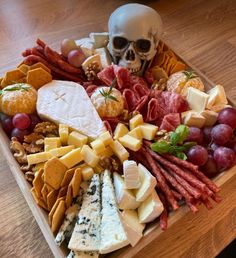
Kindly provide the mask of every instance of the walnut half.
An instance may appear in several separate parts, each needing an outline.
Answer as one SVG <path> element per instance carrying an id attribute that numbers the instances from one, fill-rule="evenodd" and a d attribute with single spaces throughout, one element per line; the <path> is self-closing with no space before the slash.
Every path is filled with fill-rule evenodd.
<path id="1" fill-rule="evenodd" d="M 14 158 L 15 157 L 19 164 L 27 164 L 27 156 L 24 148 L 22 144 L 18 141 L 16 137 L 12 137 L 11 140 L 10 144 L 10 148 L 13 153 Z"/>

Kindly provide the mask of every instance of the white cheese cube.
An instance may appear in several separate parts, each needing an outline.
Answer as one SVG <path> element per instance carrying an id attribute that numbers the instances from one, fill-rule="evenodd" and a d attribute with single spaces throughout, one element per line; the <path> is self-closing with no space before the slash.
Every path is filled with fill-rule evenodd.
<path id="1" fill-rule="evenodd" d="M 206 121 L 206 118 L 198 113 L 194 112 L 189 112 L 184 119 L 184 121 L 183 121 L 185 125 L 190 126 L 196 127 L 198 128 L 202 128 L 204 125 Z"/>
<path id="2" fill-rule="evenodd" d="M 187 99 L 188 103 L 190 108 L 195 111 L 200 112 L 204 110 L 205 110 L 206 106 L 208 101 L 209 95 L 195 88 L 191 87 L 188 88 Z"/>
<path id="3" fill-rule="evenodd" d="M 53 149 L 48 152 L 50 152 L 52 156 L 56 157 L 60 157 L 63 156 L 71 151 L 75 148 L 74 145 L 68 145 L 70 146 L 65 146 Z"/>
<path id="4" fill-rule="evenodd" d="M 81 153 L 81 148 L 76 148 L 78 149 L 75 149 L 71 151 L 65 155 L 60 158 L 60 160 L 67 168 L 71 168 L 82 161 L 83 159 L 83 157 Z"/>
<path id="5" fill-rule="evenodd" d="M 141 182 L 140 188 L 134 191 L 135 193 L 136 199 L 138 202 L 142 202 L 143 201 L 153 192 L 155 188 L 157 183 L 156 179 L 142 164 L 138 164 L 139 175 Z"/>
<path id="6" fill-rule="evenodd" d="M 141 130 L 141 126 L 138 126 L 136 127 L 127 134 L 137 139 L 142 140 L 143 138 L 142 131 Z"/>
<path id="7" fill-rule="evenodd" d="M 133 151 L 137 151 L 141 148 L 142 144 L 142 141 L 127 134 L 127 135 L 124 136 L 119 138 L 119 142 L 125 147 Z"/>
<path id="8" fill-rule="evenodd" d="M 123 170 L 124 176 L 125 188 L 128 189 L 136 189 L 140 187 L 140 181 L 138 167 L 135 161 L 131 160 L 127 160 L 123 162 Z"/>
<path id="9" fill-rule="evenodd" d="M 143 116 L 140 114 L 135 115 L 133 118 L 131 118 L 129 122 L 130 130 L 132 130 L 136 127 L 144 123 L 143 120 Z"/>
<path id="10" fill-rule="evenodd" d="M 105 151 L 106 149 L 106 148 L 102 140 L 98 138 L 99 139 L 97 139 L 90 143 L 91 146 L 96 153 L 97 154 L 99 154 Z"/>
<path id="11" fill-rule="evenodd" d="M 118 205 L 120 209 L 135 209 L 140 206 L 140 202 L 137 202 L 134 195 L 132 191 L 128 189 L 125 189 L 125 184 L 123 179 L 119 174 L 115 172 L 113 175 L 115 191 L 116 198 Z"/>
<path id="12" fill-rule="evenodd" d="M 81 147 L 85 144 L 87 143 L 88 137 L 84 135 L 79 133 L 79 132 L 74 131 L 70 133 L 68 137 L 68 145 L 74 145 L 76 147 Z"/>
<path id="13" fill-rule="evenodd" d="M 82 64 L 82 68 L 84 71 L 85 73 L 89 65 L 93 63 L 94 62 L 96 62 L 98 64 L 99 70 L 102 70 L 101 58 L 99 54 L 94 54 L 96 55 L 93 55 L 87 58 L 86 59 Z"/>
<path id="14" fill-rule="evenodd" d="M 27 161 L 29 165 L 32 165 L 44 162 L 50 159 L 52 156 L 50 152 L 43 152 L 39 153 L 31 154 L 27 155 Z"/>
<path id="15" fill-rule="evenodd" d="M 208 101 L 207 106 L 208 109 L 212 109 L 213 106 L 218 105 L 226 105 L 228 103 L 224 88 L 222 85 L 217 85 L 209 91 L 208 92 L 209 97 Z"/>
<path id="16" fill-rule="evenodd" d="M 122 223 L 127 235 L 129 241 L 131 245 L 132 246 L 134 247 L 139 241 L 142 237 L 143 235 L 143 231 L 145 227 L 145 224 L 140 223 L 139 220 L 136 210 L 125 210 L 121 212 Z"/>
<path id="17" fill-rule="evenodd" d="M 218 117 L 218 113 L 215 112 L 211 110 L 205 110 L 203 111 L 199 114 L 205 118 L 205 122 L 204 126 L 206 127 L 210 127 L 214 125 L 216 122 Z"/>
<path id="18" fill-rule="evenodd" d="M 96 154 L 94 150 L 91 149 L 88 145 L 84 145 L 82 148 L 81 153 L 83 157 L 83 159 L 89 166 L 94 167 L 98 164 L 99 160 L 99 158 Z"/>
<path id="19" fill-rule="evenodd" d="M 86 181 L 90 180 L 93 176 L 94 175 L 94 171 L 92 167 L 86 166 L 82 168 L 81 172 L 83 180 Z"/>
<path id="20" fill-rule="evenodd" d="M 114 251 L 123 247 L 129 244 L 129 242 L 123 227 L 121 221 L 119 214 L 119 210 L 117 206 L 114 190 L 111 178 L 110 171 L 106 170 L 102 175 L 102 208 L 101 231 L 101 240 L 99 253 L 104 254 Z"/>
<path id="21" fill-rule="evenodd" d="M 119 138 L 123 136 L 129 132 L 128 128 L 122 123 L 118 123 L 115 129 L 114 134 L 114 140 L 118 140 Z"/>
<path id="22" fill-rule="evenodd" d="M 62 145 L 67 145 L 68 138 L 69 132 L 69 127 L 65 124 L 59 124 L 59 134 L 60 140 Z"/>
<path id="23" fill-rule="evenodd" d="M 158 131 L 158 127 L 154 125 L 146 123 L 145 123 L 141 125 L 140 124 L 140 128 L 142 133 L 142 137 L 147 140 L 153 140 L 156 135 L 157 131 Z"/>
<path id="24" fill-rule="evenodd" d="M 98 48 L 94 51 L 96 51 L 96 53 L 100 55 L 101 63 L 103 69 L 109 66 L 110 64 L 111 66 L 111 58 L 109 53 L 107 49 L 105 48 Z"/>
<path id="25" fill-rule="evenodd" d="M 90 39 L 94 42 L 94 45 L 95 49 L 105 47 L 107 46 L 109 38 L 109 34 L 108 32 L 104 32 L 98 33 L 93 32 L 89 34 Z"/>
<path id="26" fill-rule="evenodd" d="M 105 132 L 100 135 L 99 136 L 99 140 L 100 138 L 103 142 L 105 146 L 106 146 L 113 142 L 111 134 L 107 131 Z"/>
<path id="27" fill-rule="evenodd" d="M 138 211 L 139 222 L 142 223 L 148 223 L 152 221 L 158 217 L 162 212 L 164 209 L 163 205 L 158 196 L 155 190 L 154 190 L 150 196 L 139 206 Z"/>
<path id="28" fill-rule="evenodd" d="M 128 151 L 124 148 L 120 142 L 116 140 L 117 141 L 112 141 L 112 143 L 110 143 L 110 147 L 115 154 L 120 160 L 122 162 L 128 159 L 129 155 Z"/>
<path id="29" fill-rule="evenodd" d="M 44 140 L 44 150 L 47 151 L 57 148 L 61 146 L 61 142 L 59 137 L 45 137 Z"/>

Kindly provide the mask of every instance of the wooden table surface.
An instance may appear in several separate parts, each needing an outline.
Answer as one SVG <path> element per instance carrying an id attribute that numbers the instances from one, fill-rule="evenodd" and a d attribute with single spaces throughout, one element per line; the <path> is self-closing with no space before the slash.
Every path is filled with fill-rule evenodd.
<path id="1" fill-rule="evenodd" d="M 135 1 L 145 3 L 158 11 L 162 17 L 164 25 L 164 32 L 163 39 L 172 46 L 186 59 L 196 66 L 212 81 L 224 85 L 228 95 L 236 101 L 236 1 L 232 0 L 191 0 L 163 0 L 159 1 Z M 21 52 L 27 47 L 32 47 L 38 36 L 53 47 L 58 48 L 60 41 L 64 38 L 75 38 L 86 37 L 89 32 L 99 32 L 107 30 L 107 23 L 110 13 L 117 7 L 130 1 L 115 0 L 111 1 L 98 1 L 86 0 L 82 1 L 70 0 L 65 1 L 61 0 L 54 1 L 48 0 L 0 0 L 0 75 L 10 68 L 14 68 L 21 60 Z M 53 257 L 53 256 L 11 173 L 3 155 L 0 156 L 0 257 Z M 154 257 L 213 257 L 221 251 L 235 236 L 235 216 L 236 206 L 225 201 L 222 205 L 221 213 L 216 213 L 218 224 L 211 221 L 203 226 L 209 229 L 201 239 L 202 230 L 196 231 L 199 241 L 183 243 L 181 237 L 174 239 L 173 246 L 179 246 L 179 248 L 170 248 L 170 252 L 160 254 L 157 249 Z M 235 183 L 231 182 L 228 186 L 231 192 L 227 192 L 227 187 L 223 190 L 223 194 L 226 198 L 235 193 Z M 147 255 L 148 250 L 158 245 L 154 243 L 145 249 L 146 255 L 141 251 L 137 257 L 152 257 Z M 188 233 L 184 228 L 179 228 L 183 236 Z M 167 235 L 163 234 L 163 244 L 168 240 Z M 208 216 L 207 211 L 203 215 Z M 189 239 L 193 238 L 189 234 Z"/>

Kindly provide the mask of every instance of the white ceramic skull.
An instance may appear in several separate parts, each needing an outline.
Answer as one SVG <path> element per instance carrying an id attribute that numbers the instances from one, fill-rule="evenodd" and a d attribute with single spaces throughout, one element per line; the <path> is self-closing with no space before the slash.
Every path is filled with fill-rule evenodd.
<path id="1" fill-rule="evenodd" d="M 140 70 L 144 60 L 149 61 L 154 57 L 156 53 L 156 49 L 162 32 L 162 21 L 160 15 L 153 9 L 147 6 L 139 4 L 126 4 L 116 9 L 111 15 L 109 19 L 108 25 L 109 37 L 108 49 L 113 58 L 114 62 L 122 66 L 128 68 L 132 72 L 136 72 Z"/>

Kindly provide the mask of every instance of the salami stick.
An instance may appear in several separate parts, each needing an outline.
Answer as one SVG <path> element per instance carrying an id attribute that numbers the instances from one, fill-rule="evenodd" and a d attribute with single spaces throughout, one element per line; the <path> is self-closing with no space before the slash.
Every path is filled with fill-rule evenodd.
<path id="1" fill-rule="evenodd" d="M 179 193 L 176 191 L 172 189 L 171 190 L 171 191 L 175 198 L 176 199 L 179 201 L 183 199 L 183 196 Z"/>
<path id="2" fill-rule="evenodd" d="M 44 59 L 38 56 L 34 55 L 28 55 L 23 62 L 28 65 L 31 65 L 38 62 L 41 62 L 49 68 L 55 73 L 61 77 L 63 77 L 65 79 L 70 80 L 76 82 L 82 83 L 82 79 L 74 75 L 72 75 L 50 64 Z"/>
<path id="3" fill-rule="evenodd" d="M 168 206 L 167 201 L 165 197 L 162 193 L 158 193 L 158 194 L 163 205 L 164 209 L 160 216 L 160 226 L 163 231 L 165 231 L 167 229 L 168 225 Z"/>
<path id="4" fill-rule="evenodd" d="M 178 204 L 173 195 L 162 174 L 161 173 L 160 169 L 157 167 L 156 163 L 150 154 L 145 151 L 144 148 L 141 148 L 142 153 L 147 160 L 148 164 L 149 163 L 152 170 L 159 184 L 160 190 L 165 194 L 168 201 L 171 205 L 174 211 L 175 210 L 179 208 Z"/>
<path id="5" fill-rule="evenodd" d="M 38 38 L 36 41 L 37 44 L 43 48 L 47 45 L 43 42 L 43 41 Z"/>
<path id="6" fill-rule="evenodd" d="M 180 168 L 173 164 L 169 161 L 164 158 L 147 147 L 146 150 L 154 159 L 158 161 L 163 165 L 169 169 L 173 172 L 179 175 L 179 176 L 183 178 L 187 181 L 192 185 L 193 185 L 202 191 L 205 191 L 206 189 L 206 185 L 196 178 L 196 177 L 189 173 L 187 173 Z"/>

